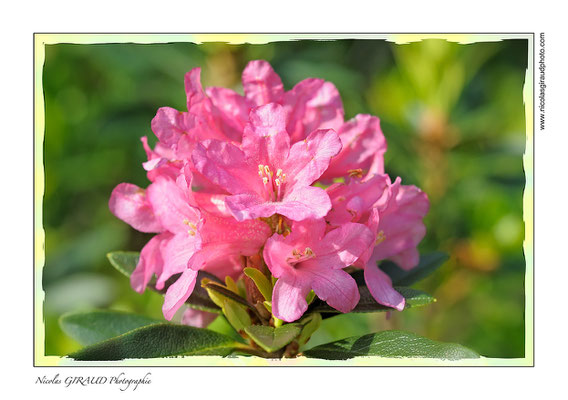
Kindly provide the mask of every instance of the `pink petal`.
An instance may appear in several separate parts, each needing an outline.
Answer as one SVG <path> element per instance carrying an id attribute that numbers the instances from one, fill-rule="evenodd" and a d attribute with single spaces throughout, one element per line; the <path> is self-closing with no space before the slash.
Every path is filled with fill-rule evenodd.
<path id="1" fill-rule="evenodd" d="M 159 235 L 154 236 L 142 249 L 138 263 L 130 278 L 131 285 L 136 292 L 143 293 L 149 282 L 154 274 L 158 276 L 162 273 L 163 267 L 163 261 L 160 250 L 161 244 L 165 241 L 167 242 L 172 236 L 168 233 L 164 233 Z"/>
<path id="2" fill-rule="evenodd" d="M 313 250 L 317 258 L 306 261 L 305 263 L 320 265 L 330 269 L 341 269 L 353 264 L 360 256 L 365 251 L 371 246 L 375 239 L 374 235 L 365 225 L 356 223 L 346 223 L 338 228 L 328 232 L 322 240 L 314 246 Z"/>
<path id="3" fill-rule="evenodd" d="M 197 67 L 198 68 L 194 68 L 185 74 L 184 81 L 187 98 L 187 107 L 190 112 L 195 111 L 195 106 L 200 106 L 202 102 L 206 99 L 200 80 L 201 68 Z"/>
<path id="4" fill-rule="evenodd" d="M 283 103 L 289 114 L 289 121 L 287 127 L 293 143 L 302 140 L 309 134 L 315 130 L 320 129 L 333 129 L 337 131 L 343 123 L 344 112 L 340 96 L 337 90 L 333 84 L 319 79 L 309 78 L 300 82 L 290 91 L 285 93 Z"/>
<path id="5" fill-rule="evenodd" d="M 244 127 L 248 120 L 248 115 L 251 108 L 246 98 L 231 90 L 224 88 L 210 87 L 205 90 L 213 105 L 213 116 L 218 119 L 222 129 L 229 138 L 236 141 L 240 141 Z"/>
<path id="6" fill-rule="evenodd" d="M 268 62 L 261 60 L 256 60 L 248 63 L 242 74 L 242 78 L 243 86 L 246 98 L 257 106 L 259 106 L 273 102 L 279 102 L 284 94 L 283 86 L 280 77 L 276 74 L 271 66 Z"/>
<path id="7" fill-rule="evenodd" d="M 193 128 L 194 122 L 192 116 L 188 113 L 180 112 L 172 108 L 166 107 L 161 107 L 151 122 L 151 128 L 154 133 L 163 144 L 170 147 L 177 145 L 181 136 L 188 133 Z"/>
<path id="8" fill-rule="evenodd" d="M 366 284 L 375 300 L 379 303 L 396 309 L 402 311 L 405 306 L 405 298 L 392 287 L 392 282 L 389 276 L 377 267 L 376 263 L 372 261 L 366 265 L 364 272 L 364 276 Z"/>
<path id="9" fill-rule="evenodd" d="M 412 247 L 402 251 L 395 255 L 389 258 L 403 269 L 408 270 L 413 268 L 419 264 L 419 257 L 420 259 L 419 253 L 416 247 Z"/>
<path id="10" fill-rule="evenodd" d="M 380 260 L 390 258 L 404 251 L 416 247 L 425 235 L 426 229 L 423 219 L 427 212 L 429 207 L 427 195 L 414 186 L 401 186 L 398 178 L 392 186 L 393 197 L 389 200 L 389 204 L 381 215 L 381 220 L 379 224 L 378 231 L 383 234 L 384 240 L 374 248 L 373 257 L 376 260 Z"/>
<path id="11" fill-rule="evenodd" d="M 158 142 L 156 145 L 154 150 L 151 149 L 148 144 L 148 140 L 146 136 L 144 136 L 140 139 L 142 143 L 147 156 L 148 160 L 151 160 L 157 158 L 164 158 L 169 160 L 175 158 L 175 151 L 172 149 Z"/>
<path id="12" fill-rule="evenodd" d="M 315 219 L 324 217 L 331 207 L 331 203 L 327 194 L 322 188 L 306 186 L 297 188 L 292 192 L 286 194 L 282 201 L 278 202 L 267 202 L 261 197 L 255 194 L 243 194 L 226 197 L 226 203 L 227 207 L 238 221 L 243 221 L 249 219 L 269 217 L 275 214 L 280 214 L 289 218 L 295 221 L 312 218 Z"/>
<path id="13" fill-rule="evenodd" d="M 192 157 L 193 163 L 197 171 L 204 175 L 207 179 L 216 185 L 232 194 L 249 193 L 259 193 L 263 190 L 262 181 L 258 175 L 258 167 L 248 164 L 244 153 L 237 147 L 229 143 L 216 140 L 209 140 L 198 144 L 193 152 Z"/>
<path id="14" fill-rule="evenodd" d="M 298 185 L 306 186 L 310 185 L 320 177 L 328 167 L 331 159 L 341 151 L 341 143 L 336 133 L 332 130 L 318 130 L 313 132 L 304 140 L 296 143 L 291 147 L 288 159 L 282 168 L 287 177 L 286 187 Z"/>
<path id="15" fill-rule="evenodd" d="M 163 270 L 158 279 L 156 285 L 157 289 L 161 289 L 169 278 L 174 275 L 182 272 L 188 268 L 188 263 L 191 258 L 201 247 L 201 238 L 198 233 L 194 236 L 185 233 L 179 233 L 166 242 L 161 245 L 161 253 L 164 263 Z"/>
<path id="16" fill-rule="evenodd" d="M 282 278 L 277 281 L 274 287 L 272 299 L 272 311 L 275 317 L 287 322 L 292 322 L 300 318 L 307 309 L 308 305 L 306 300 L 306 296 L 310 290 L 309 282 L 297 277 L 289 281 L 282 279 Z"/>
<path id="17" fill-rule="evenodd" d="M 190 205 L 190 197 L 188 192 L 183 190 L 180 186 L 171 180 L 159 176 L 156 181 L 149 186 L 147 191 L 148 199 L 154 210 L 156 216 L 163 226 L 170 232 L 187 234 L 190 229 L 190 223 L 197 227 L 200 220 L 200 211 Z"/>
<path id="18" fill-rule="evenodd" d="M 291 233 L 285 237 L 290 239 L 297 238 L 298 242 L 305 241 L 307 246 L 314 247 L 314 244 L 322 241 L 328 226 L 323 218 L 318 219 L 304 219 L 300 221 L 294 221 L 291 228 Z"/>
<path id="19" fill-rule="evenodd" d="M 222 259 L 217 260 L 209 261 L 203 269 L 203 270 L 216 276 L 223 281 L 226 276 L 229 276 L 235 280 L 239 278 L 242 273 L 242 261 L 240 256 L 229 256 Z"/>
<path id="20" fill-rule="evenodd" d="M 290 145 L 290 140 L 285 128 L 286 118 L 283 108 L 279 104 L 271 103 L 251 110 L 249 118 L 250 122 L 246 126 L 243 133 L 242 148 L 245 153 L 251 159 L 258 165 L 268 165 L 276 169 L 282 166 L 289 153 Z"/>
<path id="21" fill-rule="evenodd" d="M 303 239 L 304 235 L 300 236 L 292 230 L 292 233 L 285 237 L 276 233 L 271 237 L 267 241 L 263 251 L 263 258 L 272 274 L 275 278 L 288 278 L 288 280 L 294 280 L 296 273 L 294 268 L 287 262 L 287 258 L 291 255 L 296 246 L 298 239 Z"/>
<path id="22" fill-rule="evenodd" d="M 205 328 L 215 320 L 218 316 L 218 314 L 204 311 L 198 310 L 192 308 L 188 308 L 184 313 L 182 317 L 181 323 L 185 325 L 192 326 L 200 328 Z"/>
<path id="23" fill-rule="evenodd" d="M 164 158 L 155 158 L 150 160 L 143 163 L 143 168 L 147 171 L 151 171 L 164 165 L 167 164 L 168 160 Z"/>
<path id="24" fill-rule="evenodd" d="M 291 192 L 287 192 L 281 202 L 277 206 L 277 213 L 285 216 L 295 221 L 307 219 L 317 219 L 322 218 L 327 214 L 331 207 L 331 203 L 327 194 L 324 190 L 318 187 L 306 186 L 302 187 L 294 187 Z"/>
<path id="25" fill-rule="evenodd" d="M 311 274 L 311 286 L 315 293 L 321 300 L 325 301 L 332 307 L 344 313 L 348 313 L 356 306 L 359 301 L 360 297 L 357 285 L 354 279 L 347 273 L 341 269 L 333 270 L 314 264 L 302 263 L 301 270 L 302 274 Z"/>
<path id="26" fill-rule="evenodd" d="M 255 193 L 251 194 L 239 194 L 231 196 L 227 196 L 225 199 L 226 207 L 237 221 L 242 221 L 250 219 L 270 217 L 276 213 L 276 202 L 267 202 L 259 195 Z"/>
<path id="27" fill-rule="evenodd" d="M 376 175 L 364 181 L 353 179 L 347 184 L 338 184 L 328 187 L 327 192 L 330 197 L 332 204 L 332 208 L 326 217 L 327 221 L 336 226 L 346 222 L 358 222 L 372 207 L 376 203 L 382 198 L 388 196 L 390 192 L 389 188 L 390 180 L 387 175 Z"/>
<path id="28" fill-rule="evenodd" d="M 133 184 L 127 183 L 121 183 L 115 187 L 111 195 L 109 202 L 110 211 L 118 218 L 129 224 L 134 228 L 142 232 L 159 232 L 163 229 L 155 215 L 152 207 L 148 200 L 146 191 Z"/>
<path id="29" fill-rule="evenodd" d="M 225 200 L 228 195 L 222 194 L 209 193 L 199 192 L 193 192 L 193 196 L 196 202 L 199 209 L 213 215 L 223 217 L 230 217 L 231 213 L 225 204 Z"/>
<path id="30" fill-rule="evenodd" d="M 225 260 L 229 257 L 237 255 L 241 256 L 250 256 L 257 254 L 268 238 L 272 234 L 272 230 L 265 222 L 258 220 L 249 220 L 242 222 L 238 222 L 232 217 L 227 218 L 219 217 L 212 215 L 207 215 L 205 224 L 203 226 L 201 233 L 203 244 L 201 249 L 195 253 L 189 261 L 190 268 L 198 270 L 211 263 L 220 260 Z"/>
<path id="31" fill-rule="evenodd" d="M 378 231 L 378 227 L 380 220 L 379 211 L 377 208 L 373 208 L 371 211 L 366 224 L 365 224 L 372 234 L 376 237 Z M 375 240 L 369 246 L 360 256 L 353 265 L 363 269 L 373 254 L 373 250 L 375 246 Z"/>
<path id="32" fill-rule="evenodd" d="M 383 155 L 387 149 L 387 144 L 381 129 L 379 118 L 372 116 L 359 114 L 353 119 L 347 122 L 340 128 L 338 132 L 342 145 L 342 150 L 332 161 L 328 169 L 322 177 L 322 179 L 329 179 L 348 175 L 348 171 L 359 168 L 366 172 L 371 171 L 376 174 L 383 174 Z"/>
<path id="33" fill-rule="evenodd" d="M 168 289 L 165 295 L 164 302 L 162 309 L 164 317 L 168 320 L 171 320 L 178 309 L 182 306 L 192 293 L 196 282 L 197 272 L 187 268 L 182 274 Z"/>

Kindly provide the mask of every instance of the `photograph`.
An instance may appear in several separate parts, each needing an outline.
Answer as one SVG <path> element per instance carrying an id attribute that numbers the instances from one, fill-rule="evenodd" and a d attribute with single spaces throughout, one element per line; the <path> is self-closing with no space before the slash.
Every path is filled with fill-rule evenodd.
<path id="1" fill-rule="evenodd" d="M 533 74 L 538 37 L 531 33 L 419 34 L 34 34 L 34 366 L 533 366 L 534 131 L 533 105 L 538 101 Z"/>

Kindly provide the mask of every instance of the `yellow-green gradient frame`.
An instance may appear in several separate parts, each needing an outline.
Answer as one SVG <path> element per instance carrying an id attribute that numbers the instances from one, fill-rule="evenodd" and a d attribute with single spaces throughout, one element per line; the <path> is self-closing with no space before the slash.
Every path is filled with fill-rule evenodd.
<path id="1" fill-rule="evenodd" d="M 39 366 L 248 366 L 530 366 L 534 365 L 534 295 L 533 291 L 534 213 L 534 149 L 533 145 L 534 129 L 534 37 L 533 33 L 511 34 L 414 34 L 34 34 L 34 41 L 34 248 L 34 365 Z M 485 358 L 457 361 L 446 361 L 430 359 L 363 357 L 342 361 L 333 361 L 303 358 L 276 360 L 270 360 L 254 357 L 236 357 L 190 356 L 181 358 L 137 359 L 114 362 L 77 362 L 65 357 L 45 356 L 45 331 L 43 315 L 43 304 L 45 296 L 42 286 L 42 271 L 45 260 L 45 234 L 42 224 L 42 202 L 45 184 L 43 160 L 43 145 L 45 130 L 45 114 L 43 93 L 42 74 L 45 57 L 45 45 L 61 43 L 86 44 L 105 43 L 137 43 L 141 44 L 179 42 L 203 43 L 208 42 L 223 42 L 231 44 L 263 44 L 275 41 L 301 40 L 367 39 L 384 40 L 400 44 L 430 39 L 441 39 L 462 44 L 510 39 L 527 39 L 529 44 L 527 69 L 523 91 L 526 125 L 526 145 L 523 160 L 526 181 L 523 197 L 523 217 L 525 228 L 525 236 L 523 246 L 526 262 L 525 285 L 525 357 L 513 359 Z"/>

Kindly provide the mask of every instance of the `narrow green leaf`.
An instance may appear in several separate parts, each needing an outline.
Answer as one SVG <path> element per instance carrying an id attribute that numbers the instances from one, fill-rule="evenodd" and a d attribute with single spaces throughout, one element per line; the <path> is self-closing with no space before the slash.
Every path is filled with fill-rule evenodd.
<path id="1" fill-rule="evenodd" d="M 263 304 L 268 311 L 268 312 L 272 313 L 272 306 L 271 301 L 264 301 Z"/>
<path id="2" fill-rule="evenodd" d="M 210 297 L 218 304 L 223 304 L 225 299 L 229 299 L 248 308 L 262 321 L 264 320 L 255 307 L 245 299 L 223 286 L 206 280 L 204 280 L 202 285 L 207 291 Z"/>
<path id="3" fill-rule="evenodd" d="M 139 252 L 123 251 L 109 252 L 107 256 L 112 266 L 127 277 L 130 277 L 138 262 L 139 256 Z M 198 285 L 196 285 L 193 292 L 186 302 L 191 308 L 214 313 L 221 313 L 220 309 L 209 297 L 206 290 Z M 160 290 L 155 287 L 156 280 L 154 276 L 149 283 L 148 288 L 161 294 L 165 294 L 170 285 L 177 280 L 180 274 L 175 274 L 165 283 L 164 288 Z M 206 278 L 212 281 L 220 283 L 221 281 L 213 275 L 199 270 L 197 278 L 197 283 Z"/>
<path id="4" fill-rule="evenodd" d="M 294 340 L 301 332 L 301 325 L 293 323 L 292 324 L 288 324 L 275 328 L 269 326 L 253 325 L 246 328 L 245 331 L 261 348 L 270 353 L 279 350 Z"/>
<path id="5" fill-rule="evenodd" d="M 146 326 L 131 331 L 124 334 L 84 348 L 68 356 L 79 361 L 105 361 L 120 360 L 130 358 L 153 358 L 188 355 L 220 355 L 225 356 L 237 349 L 245 346 L 224 335 L 205 329 L 181 325 L 176 325 L 164 323 Z"/>
<path id="6" fill-rule="evenodd" d="M 393 311 L 393 308 L 377 303 L 366 286 L 360 286 L 359 288 L 360 296 L 359 304 L 350 312 L 376 312 Z M 422 291 L 416 289 L 404 287 L 395 287 L 396 290 L 405 297 L 406 301 L 405 309 L 421 306 L 437 301 L 434 297 Z M 321 300 L 316 300 L 309 309 L 309 312 L 317 312 L 324 313 L 339 314 L 339 311 L 331 307 Z"/>
<path id="7" fill-rule="evenodd" d="M 344 339 L 318 346 L 304 352 L 305 356 L 311 358 L 319 358 L 333 360 L 341 360 L 364 356 L 374 356 L 388 358 L 427 358 L 449 360 L 471 359 L 481 357 L 475 352 L 458 344 L 438 342 L 410 333 L 399 331 L 384 331 L 377 333 Z"/>
<path id="8" fill-rule="evenodd" d="M 64 314 L 59 320 L 60 327 L 67 335 L 74 339 L 82 345 L 90 345 L 120 335 L 137 328 L 144 326 L 164 322 L 155 319 L 139 315 L 117 311 L 105 310 L 96 310 L 88 312 L 76 312 Z"/>
<path id="9" fill-rule="evenodd" d="M 239 293 L 238 288 L 235 282 L 231 277 L 227 275 L 225 278 L 225 286 L 230 290 L 236 294 L 238 295 Z"/>
<path id="10" fill-rule="evenodd" d="M 249 308 L 253 308 L 252 304 L 251 304 L 245 299 L 228 289 L 222 285 L 211 282 L 207 280 L 203 280 L 202 286 L 209 291 L 213 291 L 223 297 L 223 302 L 225 298 L 230 299 Z"/>
<path id="11" fill-rule="evenodd" d="M 270 282 L 266 276 L 259 270 L 255 268 L 248 267 L 244 269 L 245 275 L 252 279 L 256 285 L 260 292 L 262 294 L 266 301 L 271 301 L 272 297 L 272 286 Z"/>
<path id="12" fill-rule="evenodd" d="M 237 332 L 244 331 L 246 327 L 251 326 L 251 320 L 249 315 L 243 307 L 230 300 L 226 299 L 224 302 L 223 311 L 226 317 L 230 324 L 234 327 Z"/>
<path id="13" fill-rule="evenodd" d="M 303 327 L 300 335 L 297 341 L 302 345 L 308 342 L 308 341 L 316 330 L 320 327 L 322 320 L 321 314 L 317 313 L 311 313 L 306 319 L 305 323 L 303 321 Z"/>
<path id="14" fill-rule="evenodd" d="M 314 290 L 310 290 L 310 291 L 306 297 L 306 301 L 309 306 L 315 299 L 316 297 Z"/>

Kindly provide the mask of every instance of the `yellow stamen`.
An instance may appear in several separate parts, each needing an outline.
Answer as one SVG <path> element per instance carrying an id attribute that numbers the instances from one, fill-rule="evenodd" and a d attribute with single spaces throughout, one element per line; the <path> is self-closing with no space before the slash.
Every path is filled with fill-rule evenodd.
<path id="1" fill-rule="evenodd" d="M 354 169 L 348 170 L 348 173 L 350 177 L 362 178 L 363 176 L 363 172 L 361 168 L 357 168 L 359 169 Z"/>
<path id="2" fill-rule="evenodd" d="M 378 232 L 375 242 L 375 245 L 377 245 L 381 243 L 386 239 L 386 235 L 385 235 L 383 230 L 382 230 Z"/>

